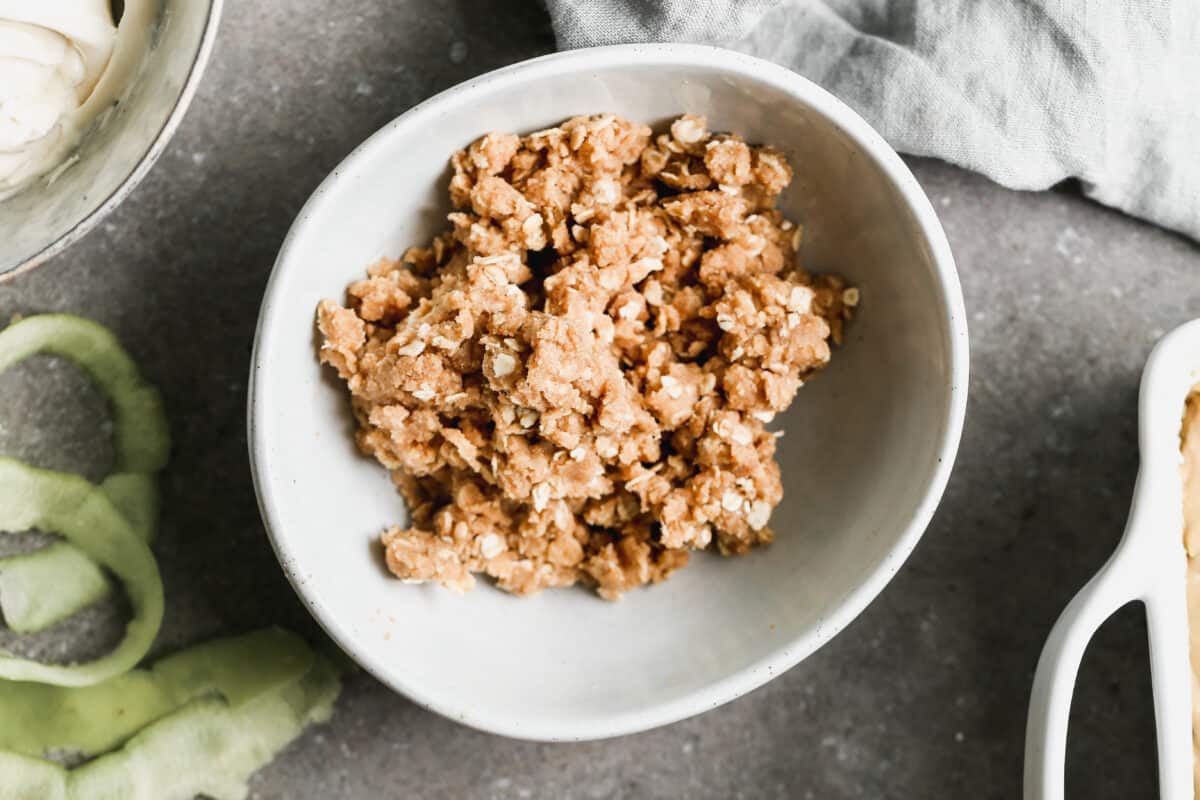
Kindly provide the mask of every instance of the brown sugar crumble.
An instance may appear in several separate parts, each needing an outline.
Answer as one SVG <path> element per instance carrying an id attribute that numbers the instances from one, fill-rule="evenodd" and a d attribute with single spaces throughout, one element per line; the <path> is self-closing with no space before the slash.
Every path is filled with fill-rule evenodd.
<path id="1" fill-rule="evenodd" d="M 732 556 L 773 540 L 768 518 L 783 496 L 774 437 L 763 425 L 789 406 L 802 382 L 826 364 L 860 295 L 837 275 L 809 275 L 798 263 L 801 230 L 774 207 L 793 174 L 781 152 L 708 131 L 704 117 L 682 115 L 663 133 L 611 115 L 594 115 L 528 135 L 489 134 L 452 156 L 450 229 L 396 261 L 383 259 L 347 289 L 346 307 L 325 299 L 318 308 L 322 362 L 333 366 L 349 387 L 360 449 L 389 469 L 410 510 L 411 524 L 382 534 L 388 568 L 401 579 L 468 590 L 479 572 L 519 596 L 582 581 L 610 600 L 646 582 L 659 582 L 687 563 L 690 550 L 711 548 Z"/>

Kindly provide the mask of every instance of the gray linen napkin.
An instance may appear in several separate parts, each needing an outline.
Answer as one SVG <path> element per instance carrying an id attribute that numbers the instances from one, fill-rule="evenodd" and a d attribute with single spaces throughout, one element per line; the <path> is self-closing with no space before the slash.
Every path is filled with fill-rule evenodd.
<path id="1" fill-rule="evenodd" d="M 1067 178 L 1077 177 L 1090 198 L 1200 239 L 1200 0 L 740 0 L 546 0 L 560 49 L 623 42 L 680 41 L 721 45 L 776 61 L 817 82 L 856 109 L 900 152 L 936 157 L 982 173 L 1001 184 L 1018 189 L 1043 189 Z"/>

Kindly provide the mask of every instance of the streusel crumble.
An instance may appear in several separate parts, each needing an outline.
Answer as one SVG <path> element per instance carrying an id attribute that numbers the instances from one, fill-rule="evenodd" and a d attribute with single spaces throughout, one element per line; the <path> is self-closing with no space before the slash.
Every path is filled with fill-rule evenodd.
<path id="1" fill-rule="evenodd" d="M 382 534 L 388 567 L 401 579 L 467 590 L 480 572 L 517 595 L 583 581 L 611 600 L 634 587 L 663 579 L 687 563 L 690 550 L 712 547 L 729 556 L 773 540 L 768 518 L 782 497 L 775 436 L 763 426 L 788 406 L 805 379 L 826 364 L 859 295 L 838 276 L 807 274 L 797 261 L 801 230 L 774 207 L 793 174 L 781 152 L 707 130 L 705 118 L 685 114 L 662 133 L 612 115 L 580 117 L 526 136 L 491 133 L 452 156 L 450 229 L 396 261 L 383 259 L 349 287 L 346 307 L 326 299 L 318 308 L 322 361 L 335 367 L 350 389 L 359 447 L 387 467 L 410 508 L 410 524 Z"/>

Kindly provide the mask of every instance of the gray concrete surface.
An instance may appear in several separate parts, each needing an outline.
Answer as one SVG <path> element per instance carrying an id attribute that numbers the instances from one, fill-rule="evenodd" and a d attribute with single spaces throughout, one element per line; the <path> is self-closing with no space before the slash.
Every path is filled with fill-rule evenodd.
<path id="1" fill-rule="evenodd" d="M 942 216 L 959 264 L 972 325 L 972 396 L 962 450 L 942 507 L 909 564 L 859 620 L 809 660 L 753 694 L 695 719 L 641 735 L 573 746 L 533 744 L 486 736 L 423 711 L 362 674 L 351 678 L 331 723 L 313 730 L 255 778 L 259 798 L 1014 798 L 1019 794 L 1026 703 L 1037 654 L 1054 619 L 1070 596 L 1105 559 L 1120 535 L 1135 472 L 1135 398 L 1140 367 L 1156 336 L 1200 311 L 1200 252 L 1194 244 L 1061 192 L 1018 194 L 938 162 L 910 161 Z M 329 169 L 368 134 L 416 102 L 469 76 L 551 49 L 553 37 L 534 2 L 230 0 L 213 63 L 190 112 L 165 156 L 127 203 L 67 254 L 0 287 L 0 320 L 16 312 L 69 311 L 90 315 L 117 331 L 164 393 L 176 436 L 158 550 L 166 579 L 168 612 L 159 652 L 212 635 L 277 622 L 318 635 L 277 568 L 259 522 L 245 455 L 244 408 L 247 365 L 259 300 L 278 245 L 298 207 Z M 1141 610 L 1127 608 L 1102 630 L 1087 656 L 1073 717 L 1068 787 L 1073 798 L 1149 798 L 1155 791 L 1150 694 Z M 0 376 L 0 449 L 59 467 L 103 472 L 106 443 L 90 421 L 103 412 L 102 402 L 77 376 L 44 360 Z M 84 633 L 91 648 L 110 640 L 120 608 L 97 609 L 71 629 L 21 644 L 26 651 L 60 655 Z"/>

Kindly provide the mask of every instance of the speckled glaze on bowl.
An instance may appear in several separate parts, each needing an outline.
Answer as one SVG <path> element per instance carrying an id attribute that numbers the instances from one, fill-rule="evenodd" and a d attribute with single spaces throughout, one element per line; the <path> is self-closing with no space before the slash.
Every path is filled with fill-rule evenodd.
<path id="1" fill-rule="evenodd" d="M 49 181 L 44 177 L 0 203 L 0 280 L 39 265 L 77 241 L 130 194 L 160 156 L 180 122 L 196 90 L 215 41 L 223 0 L 159 0 L 161 8 L 143 69 L 112 111 L 103 114 L 81 140 L 75 161 Z"/>
<path id="2" fill-rule="evenodd" d="M 309 609 L 341 647 L 376 677 L 421 705 L 483 730 L 527 739 L 576 740 L 619 735 L 669 723 L 727 702 L 798 663 L 850 623 L 885 586 L 917 543 L 941 497 L 959 442 L 967 392 L 968 346 L 961 292 L 948 244 L 931 205 L 904 163 L 861 118 L 818 86 L 782 68 L 731 51 L 691 45 L 630 45 L 566 52 L 510 66 L 453 88 L 412 109 L 371 137 L 334 170 L 300 212 L 281 250 L 262 307 L 252 366 L 249 412 L 251 462 L 263 517 L 282 567 Z M 736 560 L 701 554 L 669 581 L 607 604 L 583 589 L 555 590 L 520 600 L 485 584 L 463 597 L 434 586 L 408 586 L 387 575 L 376 539 L 383 527 L 405 520 L 404 507 L 382 467 L 355 451 L 346 390 L 317 360 L 313 321 L 319 299 L 335 298 L 377 258 L 396 255 L 445 226 L 447 159 L 453 150 L 492 130 L 532 132 L 579 113 L 613 112 L 656 125 L 684 111 L 707 115 L 711 126 L 779 147 L 791 158 L 798 176 L 782 198 L 783 209 L 806 225 L 803 258 L 811 269 L 840 271 L 863 289 L 860 314 L 828 370 L 808 384 L 776 425 L 787 431 L 779 452 L 786 495 L 771 522 L 778 535 L 773 545 Z"/>

